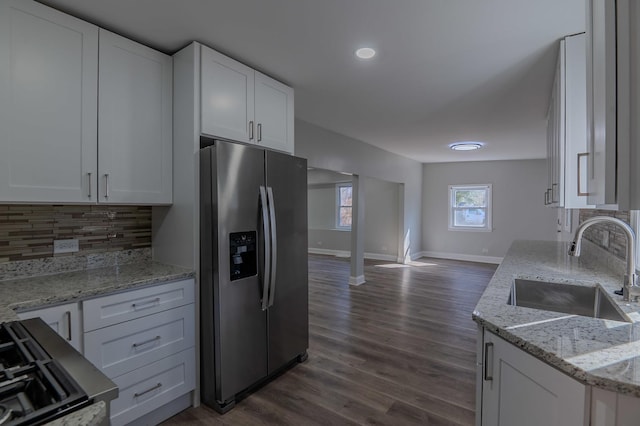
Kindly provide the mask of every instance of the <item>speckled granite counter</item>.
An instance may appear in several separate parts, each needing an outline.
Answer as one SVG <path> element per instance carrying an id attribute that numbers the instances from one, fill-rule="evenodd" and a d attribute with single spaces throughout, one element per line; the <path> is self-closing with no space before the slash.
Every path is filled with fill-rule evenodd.
<path id="1" fill-rule="evenodd" d="M 101 424 L 105 418 L 106 414 L 106 405 L 104 401 L 100 401 L 96 403 L 74 412 L 62 418 L 46 423 L 46 426 L 76 426 L 80 425 L 87 426 L 92 426 Z"/>
<path id="2" fill-rule="evenodd" d="M 15 310 L 21 310 L 84 299 L 117 291 L 135 288 L 156 283 L 193 277 L 193 272 L 183 268 L 150 261 L 63 273 L 0 281 L 0 322 L 18 320 Z"/>
<path id="3" fill-rule="evenodd" d="M 640 312 L 640 304 L 623 302 L 621 296 L 612 295 L 613 290 L 621 288 L 621 276 L 603 268 L 590 266 L 585 257 L 575 258 L 567 256 L 568 244 L 550 241 L 516 241 L 499 267 L 477 305 L 472 318 L 482 326 L 540 359 L 584 383 L 613 391 L 640 397 Z M 508 305 L 507 302 L 514 278 L 520 278 L 587 285 L 592 286 L 597 282 L 611 295 L 633 323 L 628 323 L 566 314 Z"/>

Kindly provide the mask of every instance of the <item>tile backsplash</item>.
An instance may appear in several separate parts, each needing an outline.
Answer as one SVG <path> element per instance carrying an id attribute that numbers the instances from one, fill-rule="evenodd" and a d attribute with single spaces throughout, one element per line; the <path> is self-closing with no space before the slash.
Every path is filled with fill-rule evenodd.
<path id="1" fill-rule="evenodd" d="M 626 257 L 626 236 L 620 227 L 612 224 L 596 224 L 588 228 L 584 233 L 584 237 L 598 246 L 603 249 L 614 255 L 618 258 L 624 260 Z M 618 218 L 630 224 L 630 215 L 628 211 L 618 211 L 581 209 L 579 215 L 580 222 L 595 216 L 609 216 Z M 607 247 L 604 243 L 607 231 L 609 234 L 609 243 Z"/>
<path id="2" fill-rule="evenodd" d="M 0 263 L 53 257 L 53 241 L 59 239 L 79 239 L 79 251 L 75 253 L 57 254 L 54 257 L 69 256 L 84 256 L 89 254 L 118 251 L 151 247 L 151 206 L 65 205 L 0 205 Z"/>

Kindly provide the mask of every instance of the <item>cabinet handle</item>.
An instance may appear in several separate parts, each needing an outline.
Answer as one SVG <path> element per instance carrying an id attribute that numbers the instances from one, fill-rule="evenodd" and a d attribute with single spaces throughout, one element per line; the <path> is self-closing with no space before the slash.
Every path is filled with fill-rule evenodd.
<path id="1" fill-rule="evenodd" d="M 255 122 L 251 121 L 249 123 L 249 140 L 253 140 L 254 136 L 254 123 Z"/>
<path id="2" fill-rule="evenodd" d="M 493 348 L 494 344 L 491 342 L 486 342 L 484 348 L 484 381 L 493 381 Z M 491 353 L 491 359 L 489 362 L 489 350 Z M 491 371 L 489 371 L 489 363 L 491 366 Z"/>
<path id="3" fill-rule="evenodd" d="M 582 192 L 581 185 L 581 158 L 584 157 L 588 157 L 590 153 L 586 152 L 588 153 L 578 153 L 577 156 L 577 195 L 580 196 L 589 196 L 588 192 Z"/>
<path id="4" fill-rule="evenodd" d="M 146 394 L 162 387 L 162 385 L 161 383 L 157 383 L 156 385 L 144 391 L 140 392 L 134 393 L 134 397 L 136 398 Z"/>
<path id="5" fill-rule="evenodd" d="M 560 201 L 558 200 L 557 200 L 555 196 L 557 191 L 556 190 L 555 188 L 559 186 L 558 185 L 557 183 L 553 183 L 552 185 L 551 194 L 551 203 L 557 203 Z"/>
<path id="6" fill-rule="evenodd" d="M 257 140 L 259 143 L 262 139 L 262 125 L 260 122 L 257 126 Z"/>
<path id="7" fill-rule="evenodd" d="M 149 339 L 145 341 L 137 343 L 133 343 L 132 346 L 133 348 L 137 348 L 141 346 L 146 345 L 150 343 L 152 343 L 161 339 L 161 336 L 158 335 L 151 339 Z"/>
<path id="8" fill-rule="evenodd" d="M 92 172 L 88 172 L 87 174 L 88 178 L 88 198 L 91 198 L 92 196 L 92 191 L 91 193 L 92 185 L 92 179 L 91 181 Z"/>
<path id="9" fill-rule="evenodd" d="M 146 309 L 152 307 L 154 306 L 152 305 L 158 304 L 160 303 L 160 299 L 159 297 L 155 298 L 155 299 L 142 302 L 138 303 L 139 304 L 133 303 L 131 305 L 134 310 L 141 309 Z"/>
<path id="10" fill-rule="evenodd" d="M 71 313 L 70 311 L 66 311 L 65 313 L 67 324 L 67 341 L 71 341 L 72 340 L 72 336 L 71 317 Z"/>
<path id="11" fill-rule="evenodd" d="M 105 193 L 104 198 L 107 199 L 108 199 L 109 195 L 109 174 L 107 173 L 108 174 L 104 174 L 105 180 Z"/>

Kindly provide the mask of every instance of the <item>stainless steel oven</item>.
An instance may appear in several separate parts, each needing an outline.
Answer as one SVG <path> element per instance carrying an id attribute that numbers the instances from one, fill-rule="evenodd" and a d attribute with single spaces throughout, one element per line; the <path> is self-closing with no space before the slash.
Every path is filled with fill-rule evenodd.
<path id="1" fill-rule="evenodd" d="M 58 335 L 39 318 L 24 320 L 0 324 L 0 425 L 39 425 L 61 417 L 98 401 L 105 401 L 108 410 L 110 401 L 118 396 L 117 386 Z M 108 412 L 104 423 L 108 424 Z"/>

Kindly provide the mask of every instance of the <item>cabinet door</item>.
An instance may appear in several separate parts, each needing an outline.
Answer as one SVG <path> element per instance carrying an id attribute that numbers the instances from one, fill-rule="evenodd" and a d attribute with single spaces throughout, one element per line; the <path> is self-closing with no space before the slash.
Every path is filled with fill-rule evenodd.
<path id="1" fill-rule="evenodd" d="M 605 0 L 588 0 L 587 5 L 587 96 L 587 139 L 589 155 L 588 160 L 589 172 L 588 203 L 599 205 L 611 205 L 618 202 L 616 182 L 617 176 L 617 145 L 616 133 L 617 129 L 616 86 L 616 2 Z"/>
<path id="2" fill-rule="evenodd" d="M 256 137 L 257 143 L 269 148 L 290 153 L 294 152 L 294 93 L 293 89 L 263 74 L 255 71 L 255 103 Z"/>
<path id="3" fill-rule="evenodd" d="M 537 426 L 541 425 L 552 426 L 585 426 L 585 411 L 588 407 L 586 387 L 571 378 L 491 333 L 484 331 L 484 346 L 482 388 L 482 426 Z"/>
<path id="4" fill-rule="evenodd" d="M 79 311 L 77 303 L 66 304 L 29 311 L 19 312 L 18 315 L 20 319 L 38 318 L 39 317 L 61 336 L 65 339 L 78 351 L 82 353 L 81 334 Z"/>
<path id="5" fill-rule="evenodd" d="M 254 100 L 254 70 L 203 45 L 201 51 L 201 133 L 211 136 L 243 142 L 255 143 Z"/>
<path id="6" fill-rule="evenodd" d="M 92 25 L 32 1 L 4 0 L 0 3 L 0 202 L 83 202 L 96 201 L 95 175 L 96 171 L 98 28 Z"/>
<path id="7" fill-rule="evenodd" d="M 172 57 L 107 31 L 100 29 L 99 117 L 98 145 L 99 149 L 99 202 L 111 203 L 152 204 L 170 204 L 172 200 Z"/>
<path id="8" fill-rule="evenodd" d="M 587 171 L 588 157 L 586 137 L 586 118 L 587 114 L 586 105 L 586 37 L 584 33 L 565 38 L 565 158 L 564 172 L 565 178 L 565 208 L 594 208 L 587 203 Z"/>

